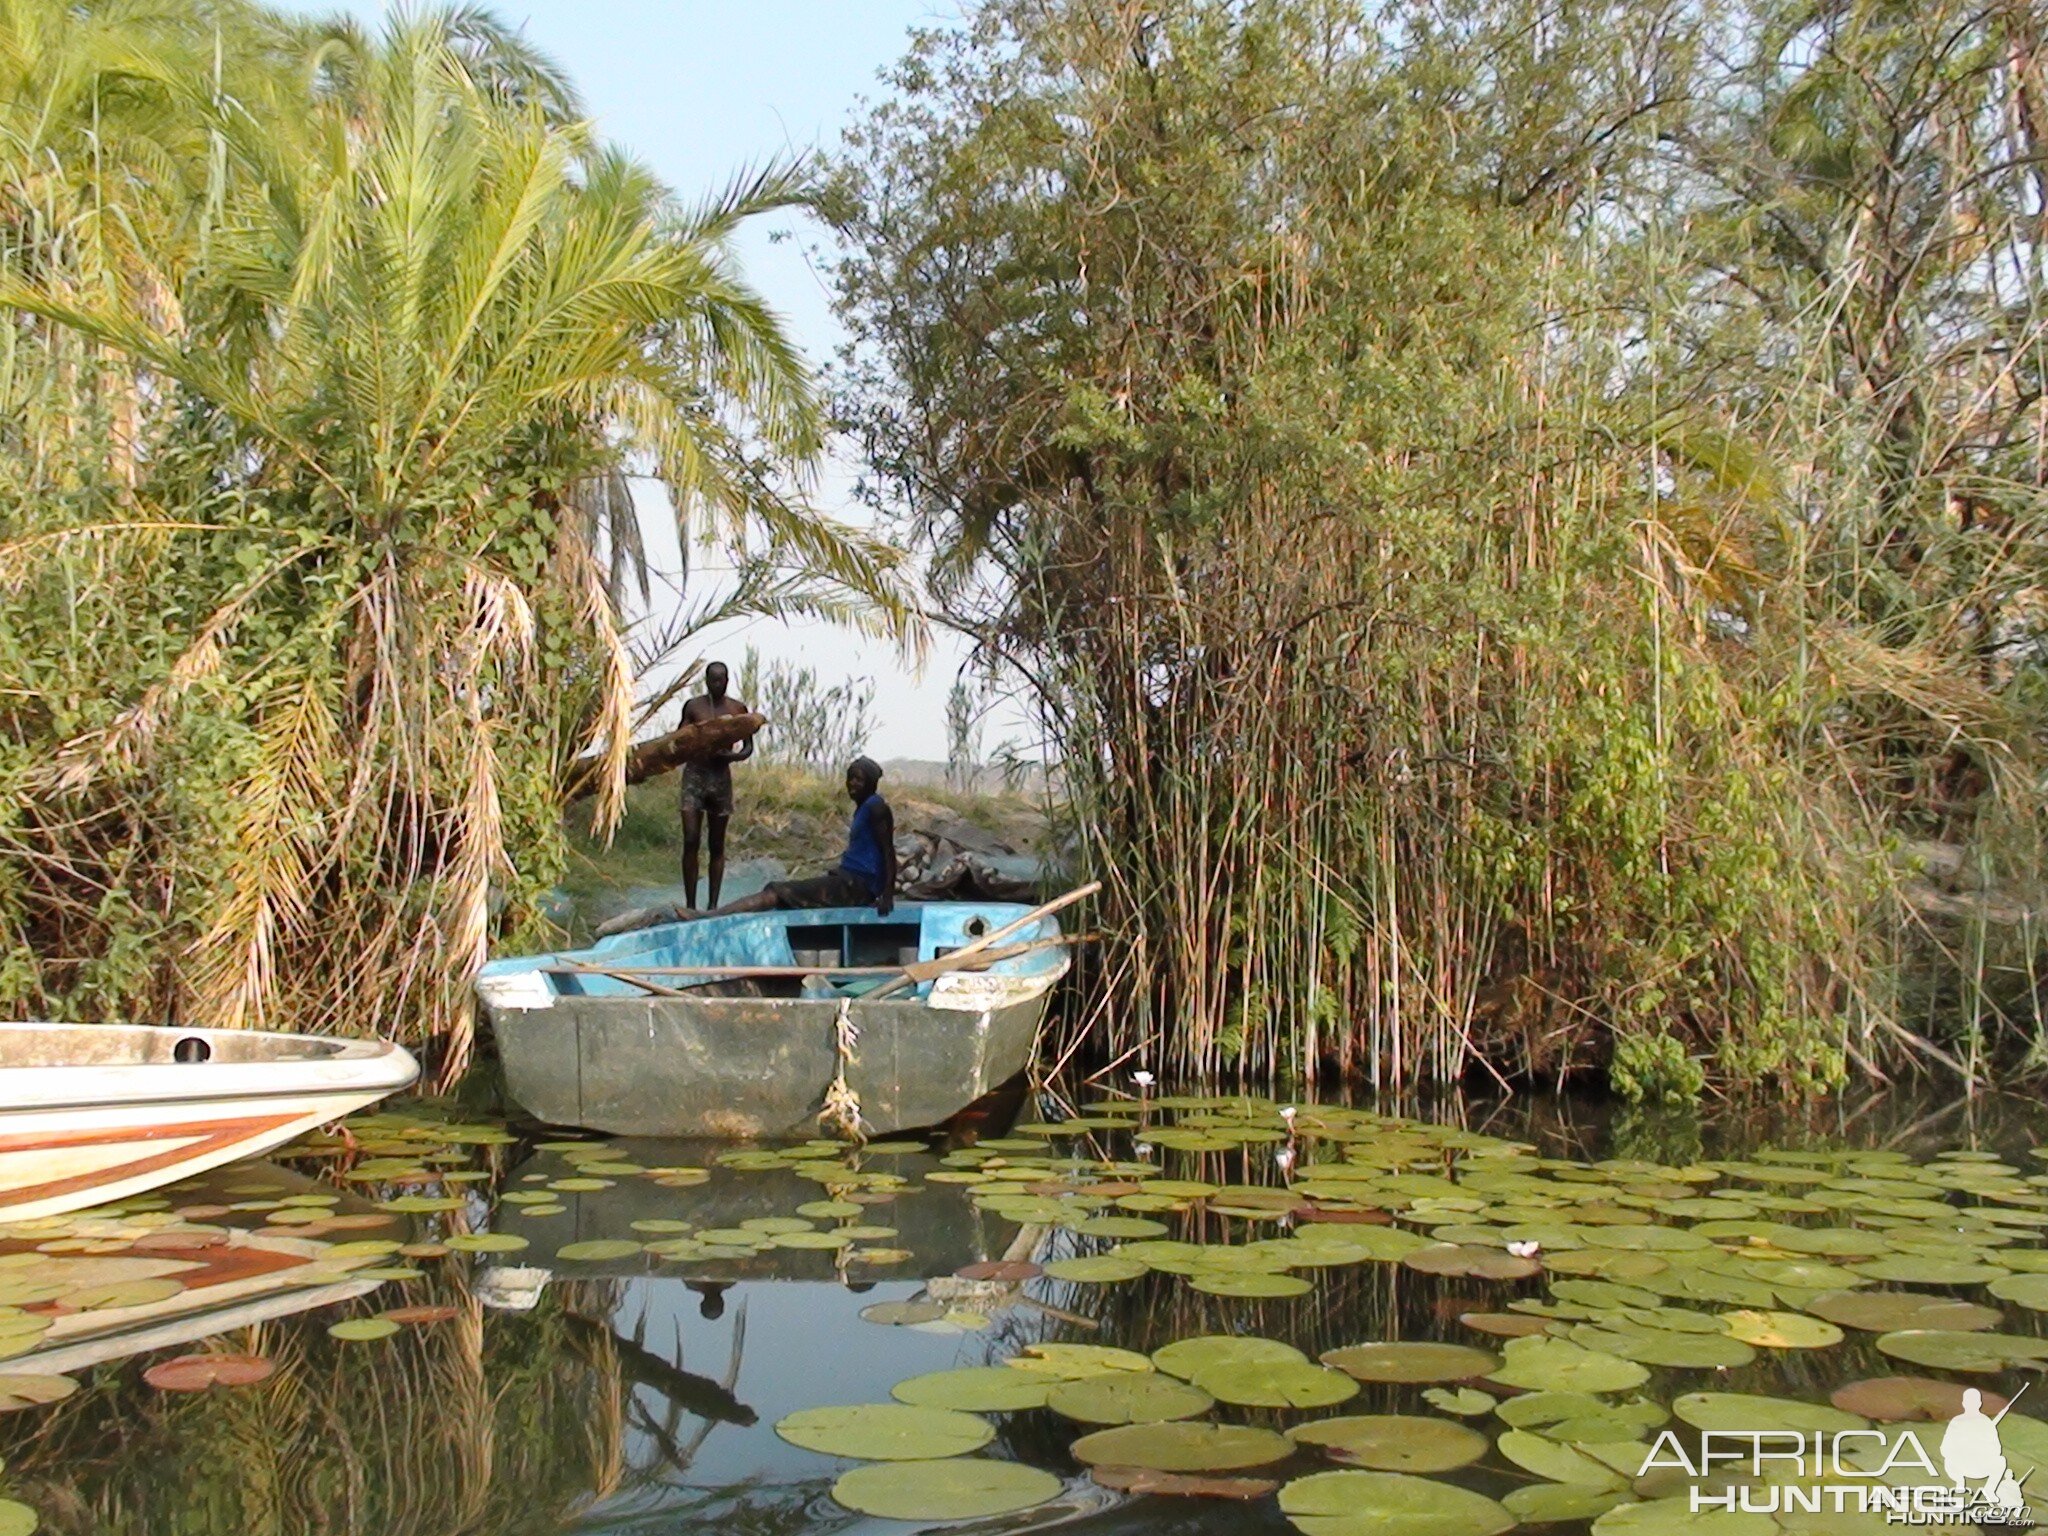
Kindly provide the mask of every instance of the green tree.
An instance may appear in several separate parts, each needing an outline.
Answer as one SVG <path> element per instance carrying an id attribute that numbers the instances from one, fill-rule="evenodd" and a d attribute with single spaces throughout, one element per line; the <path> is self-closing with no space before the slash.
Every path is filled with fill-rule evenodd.
<path id="1" fill-rule="evenodd" d="M 211 1023 L 413 1028 L 467 1052 L 468 981 L 495 934 L 529 928 L 562 859 L 558 783 L 581 753 L 601 758 L 600 824 L 615 821 L 637 701 L 614 556 L 638 546 L 621 474 L 645 467 L 743 560 L 804 570 L 773 589 L 779 607 L 843 606 L 851 593 L 900 623 L 890 552 L 809 509 L 801 486 L 822 434 L 809 370 L 731 260 L 727 239 L 742 220 L 807 195 L 788 167 L 747 174 L 697 208 L 681 207 L 640 165 L 594 138 L 564 81 L 493 22 L 465 10 L 404 15 L 375 37 L 239 13 L 232 32 L 205 10 L 109 11 L 94 43 L 24 25 L 9 43 L 131 60 L 77 95 L 76 116 L 120 88 L 132 97 L 134 164 L 165 160 L 175 178 L 115 177 L 76 144 L 34 152 L 96 223 L 119 222 L 134 198 L 152 206 L 124 230 L 135 247 L 87 260 L 59 236 L 6 271 L 17 349 L 57 391 L 28 414 L 73 444 L 56 464 L 27 439 L 0 527 L 0 558 L 20 598 L 1 638 L 24 683 L 5 708 L 19 813 L 8 838 L 9 993 L 31 1005 L 170 1010 Z M 82 68 L 68 57 L 21 69 L 27 81 Z M 223 70 L 249 71 L 264 89 L 226 91 Z M 190 72 L 193 52 L 234 62 Z"/>

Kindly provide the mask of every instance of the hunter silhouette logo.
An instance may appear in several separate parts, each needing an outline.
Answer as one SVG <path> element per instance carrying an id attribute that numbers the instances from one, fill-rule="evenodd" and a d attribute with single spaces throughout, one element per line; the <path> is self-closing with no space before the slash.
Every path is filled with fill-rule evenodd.
<path id="1" fill-rule="evenodd" d="M 1702 1431 L 1692 1445 L 1667 1428 L 1650 1448 L 1637 1476 L 1661 1469 L 1682 1469 L 1699 1481 L 1688 1494 L 1690 1511 L 1759 1514 L 1880 1514 L 1892 1523 L 1914 1525 L 2032 1525 L 2023 1488 L 2027 1474 L 2013 1472 L 1998 1427 L 2024 1388 L 1994 1416 L 1984 1413 L 1982 1392 L 1972 1387 L 1962 1393 L 1960 1410 L 1947 1422 L 1933 1451 L 1917 1430 L 1901 1426 L 1822 1431 L 1713 1429 Z"/>
<path id="2" fill-rule="evenodd" d="M 1997 1426 L 2012 1405 L 2009 1401 L 1995 1418 L 1982 1412 L 1982 1392 L 1972 1387 L 1963 1393 L 1962 1410 L 1947 1424 L 1938 1447 L 1943 1469 L 1950 1478 L 1955 1492 L 1967 1492 L 1967 1485 L 1975 1482 L 1982 1497 L 2001 1508 L 2017 1511 L 2024 1510 L 2024 1496 L 2019 1482 L 2008 1467 Z"/>

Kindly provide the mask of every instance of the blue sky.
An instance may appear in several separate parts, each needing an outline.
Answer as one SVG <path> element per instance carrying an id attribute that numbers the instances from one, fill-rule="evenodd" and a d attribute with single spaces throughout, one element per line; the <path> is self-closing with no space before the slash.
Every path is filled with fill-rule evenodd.
<path id="1" fill-rule="evenodd" d="M 878 74 L 903 54 L 912 28 L 949 24 L 961 15 L 956 0 L 514 0 L 489 6 L 567 70 L 603 133 L 645 162 L 686 200 L 725 184 L 742 165 L 833 147 L 863 98 L 882 94 Z M 922 677 L 914 676 L 888 647 L 816 625 L 757 623 L 716 636 L 705 654 L 737 660 L 748 642 L 767 655 L 808 662 L 831 684 L 848 675 L 872 675 L 883 729 L 868 749 L 875 757 L 944 757 L 944 700 L 964 651 L 957 642 L 937 634 Z M 757 223 L 739 244 L 748 277 L 788 321 L 793 335 L 815 363 L 826 361 L 841 338 L 824 279 L 810 258 L 823 233 L 806 220 Z M 827 475 L 820 497 L 848 517 L 845 473 Z M 345 9 L 368 20 L 380 19 L 387 6 L 357 0 Z M 1022 728 L 1008 716 L 990 721 L 990 742 Z M 650 552 L 660 551 L 660 509 L 650 508 Z M 699 572 L 699 588 L 715 574 Z"/>

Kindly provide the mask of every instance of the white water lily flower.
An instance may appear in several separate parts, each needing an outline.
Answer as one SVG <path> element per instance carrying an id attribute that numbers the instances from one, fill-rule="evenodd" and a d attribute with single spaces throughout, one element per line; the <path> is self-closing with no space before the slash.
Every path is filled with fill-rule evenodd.
<path id="1" fill-rule="evenodd" d="M 1134 1148 L 1136 1155 L 1142 1159 L 1149 1159 L 1154 1151 L 1153 1144 L 1138 1142 Z"/>
<path id="2" fill-rule="evenodd" d="M 1154 1074 L 1148 1071 L 1141 1070 L 1132 1073 L 1132 1081 L 1141 1088 L 1148 1088 L 1153 1085 L 1156 1080 Z"/>
<path id="3" fill-rule="evenodd" d="M 1288 1146 L 1283 1146 L 1275 1150 L 1273 1157 L 1275 1164 L 1284 1172 L 1293 1166 L 1296 1155 L 1294 1149 Z"/>
<path id="4" fill-rule="evenodd" d="M 1279 1112 L 1283 1119 L 1291 1126 L 1298 1112 L 1297 1106 L 1288 1105 L 1281 1108 Z"/>
<path id="5" fill-rule="evenodd" d="M 1536 1256 L 1540 1249 L 1540 1243 L 1534 1240 L 1518 1241 L 1511 1240 L 1506 1245 L 1507 1250 L 1510 1255 L 1522 1258 L 1528 1258 Z"/>

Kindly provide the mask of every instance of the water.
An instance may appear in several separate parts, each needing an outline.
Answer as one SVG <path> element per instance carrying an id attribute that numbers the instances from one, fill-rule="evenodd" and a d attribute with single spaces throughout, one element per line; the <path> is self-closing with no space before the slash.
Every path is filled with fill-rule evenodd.
<path id="1" fill-rule="evenodd" d="M 1894 1261 L 1928 1249 L 2025 1273 L 2048 1207 L 2032 1147 L 2040 1106 L 2011 1096 L 1954 1104 L 1899 1095 L 1798 1113 L 1636 1113 L 1555 1098 L 1410 1106 L 1423 1130 L 1337 1117 L 1345 1142 L 1296 1133 L 1294 1182 L 1326 1193 L 1271 1202 L 1230 1186 L 1278 1187 L 1287 1126 L 1271 1104 L 1145 1113 L 1149 1159 L 1136 1158 L 1137 1126 L 982 1144 L 732 1166 L 726 1148 L 675 1143 L 543 1144 L 427 1104 L 358 1122 L 356 1147 L 318 1146 L 288 1166 L 242 1165 L 183 1190 L 0 1237 L 1 1371 L 69 1376 L 76 1393 L 0 1416 L 5 1491 L 55 1532 L 242 1534 L 908 1532 L 927 1524 L 863 1516 L 834 1502 L 834 1480 L 862 1462 L 788 1444 L 775 1423 L 817 1405 L 884 1403 L 907 1377 L 1006 1361 L 1044 1343 L 1086 1342 L 1145 1352 L 1193 1335 L 1248 1334 L 1293 1344 L 1307 1354 L 1378 1340 L 1440 1340 L 1500 1349 L 1460 1316 L 1546 1301 L 1564 1269 L 1506 1281 L 1432 1274 L 1380 1258 L 1273 1271 L 1308 1281 L 1306 1294 L 1272 1299 L 1208 1294 L 1189 1275 L 1154 1271 L 1118 1284 L 957 1280 L 956 1271 L 993 1259 L 1047 1263 L 1147 1239 L 1086 1236 L 1072 1190 L 1099 1215 L 1165 1222 L 1172 1238 L 1235 1248 L 1316 1227 L 1335 1234 L 1430 1229 L 1482 1247 L 1489 1213 L 1532 1217 L 1590 1182 L 1599 1196 L 1567 1206 L 1594 1236 L 1617 1209 L 1681 1231 L 1711 1217 L 1649 1210 L 1677 1199 L 1657 1170 L 1573 1167 L 1615 1157 L 1672 1168 L 1768 1153 L 1794 1182 L 1730 1174 L 1693 1185 L 1779 1201 L 1751 1220 L 1874 1234 Z M 1043 1408 L 986 1415 L 995 1435 L 979 1456 L 1046 1469 L 1062 1486 L 1047 1504 L 963 1528 L 1200 1536 L 1293 1531 L 1277 1501 L 1127 1495 L 1097 1485 L 1069 1448 L 1093 1429 Z M 1644 1386 L 1608 1395 L 1665 1404 L 1700 1389 L 1780 1395 L 1818 1404 L 1852 1380 L 1907 1375 L 2013 1395 L 2035 1368 L 2017 1361 L 1974 1373 L 1900 1362 L 1856 1329 L 1825 1348 L 1763 1348 L 1730 1369 L 1655 1367 Z M 1286 1428 L 1345 1414 L 1444 1415 L 1417 1384 L 1366 1382 L 1348 1402 L 1306 1411 L 1219 1404 L 1199 1421 Z M 143 1373 L 193 1351 L 251 1354 L 272 1364 L 268 1380 L 196 1393 L 158 1390 Z M 1444 1196 L 1430 1180 L 1539 1166 L 1491 1161 L 1482 1137 L 1529 1142 L 1552 1163 L 1523 1192 Z M 2039 1314 L 1972 1281 L 1866 1284 L 1996 1306 L 1999 1335 L 2036 1337 Z M 1129 1211 L 1144 1165 L 1227 1188 L 1187 1211 Z M 704 1241 L 762 1219 L 798 1233 L 893 1230 L 826 1249 Z M 1440 1481 L 1500 1498 L 1535 1481 L 1495 1448 Z M 1382 1206 L 1416 1200 L 1395 1224 L 1277 1221 L 1280 1207 Z M 1310 1446 L 1233 1475 L 1289 1483 L 1337 1465 Z M 1336 1194 L 1316 1169 L 1390 1148 L 1414 1151 Z M 364 1343 L 330 1337 L 331 1325 L 410 1307 L 396 1334 Z M 143 1261 L 186 1266 L 140 1291 L 90 1294 Z M 1762 1244 L 1731 1233 L 1715 1248 L 1776 1277 Z M 492 1231 L 526 1240 L 516 1252 L 435 1252 Z M 1715 1316 L 1738 1307 L 1661 1295 L 1657 1302 Z M 869 1320 L 888 1303 L 919 1305 L 909 1324 Z M 1843 1165 L 1817 1153 L 1881 1148 L 1885 1158 Z M 1606 1316 L 1550 1319 L 1560 1329 L 1627 1326 Z M 1507 1427 L 1486 1413 L 1459 1421 L 1493 1438 Z M 1411 1196 L 1389 1196 L 1377 1180 L 1420 1177 Z M 830 1164 L 882 1178 L 823 1182 Z M 1164 1140 L 1221 1138 L 1221 1148 L 1160 1146 Z M 416 1254 L 351 1250 L 362 1243 L 412 1245 Z M 1955 1215 L 1897 1203 L 1934 1195 Z M 1921 1196 L 1836 1185 L 1871 1179 Z M 259 1237 L 185 1236 L 194 1225 Z"/>

